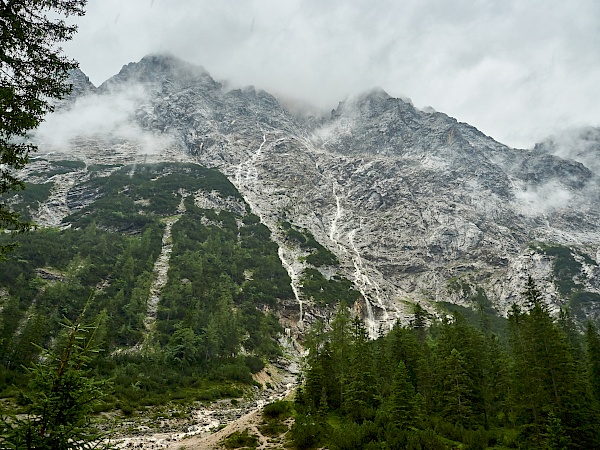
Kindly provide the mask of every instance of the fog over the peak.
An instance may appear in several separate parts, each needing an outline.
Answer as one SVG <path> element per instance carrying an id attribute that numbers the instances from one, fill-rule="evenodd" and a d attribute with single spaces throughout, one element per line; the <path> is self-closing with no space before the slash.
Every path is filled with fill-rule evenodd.
<path id="1" fill-rule="evenodd" d="M 537 147 L 547 152 L 566 159 L 571 159 L 581 163 L 600 176 L 600 128 L 585 127 L 566 130 L 551 136 Z"/>
<path id="2" fill-rule="evenodd" d="M 394 97 L 409 96 L 417 107 L 430 106 L 471 124 L 500 141 L 513 146 L 530 147 L 559 128 L 600 124 L 600 3 L 596 0 L 530 0 L 490 0 L 481 2 L 434 0 L 381 1 L 255 0 L 213 2 L 206 0 L 90 0 L 85 17 L 79 20 L 79 31 L 74 40 L 65 45 L 65 52 L 80 61 L 82 69 L 96 85 L 118 72 L 121 66 L 152 52 L 167 51 L 193 63 L 202 65 L 217 79 L 229 80 L 235 85 L 253 85 L 273 93 L 309 102 L 329 110 L 346 97 L 379 85 Z"/>

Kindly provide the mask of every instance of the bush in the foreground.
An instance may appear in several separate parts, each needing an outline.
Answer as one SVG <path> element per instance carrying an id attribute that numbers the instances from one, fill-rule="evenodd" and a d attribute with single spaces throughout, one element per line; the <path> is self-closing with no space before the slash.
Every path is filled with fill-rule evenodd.
<path id="1" fill-rule="evenodd" d="M 84 326 L 79 323 L 83 313 L 75 323 L 66 322 L 67 336 L 61 351 L 43 350 L 41 361 L 29 369 L 31 377 L 31 394 L 26 396 L 27 404 L 22 412 L 17 416 L 0 418 L 0 448 L 63 450 L 72 449 L 111 448 L 104 433 L 94 426 L 91 419 L 94 409 L 102 400 L 104 384 L 93 379 L 87 366 L 91 356 L 95 351 L 92 344 L 95 327 Z"/>
<path id="2" fill-rule="evenodd" d="M 259 443 L 258 438 L 256 435 L 249 434 L 248 429 L 246 429 L 241 432 L 237 431 L 229 435 L 220 442 L 222 446 L 228 449 L 234 449 L 241 448 L 256 449 Z"/>

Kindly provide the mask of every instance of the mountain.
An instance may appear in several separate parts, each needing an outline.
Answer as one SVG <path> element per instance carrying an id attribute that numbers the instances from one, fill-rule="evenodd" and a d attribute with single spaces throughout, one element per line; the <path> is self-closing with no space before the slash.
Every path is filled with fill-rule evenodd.
<path id="1" fill-rule="evenodd" d="M 600 274 L 598 248 L 600 233 L 598 130 L 594 129 L 565 138 L 550 138 L 529 150 L 507 147 L 472 127 L 442 113 L 417 108 L 378 89 L 344 100 L 325 118 L 289 112 L 275 96 L 254 87 L 233 90 L 201 68 L 169 55 L 150 55 L 135 63 L 131 63 L 96 89 L 75 89 L 69 111 L 55 113 L 84 117 L 89 104 L 126 105 L 111 126 L 81 127 L 72 119 L 69 142 L 56 145 L 42 140 L 39 155 L 51 159 L 77 159 L 88 165 L 170 161 L 186 161 L 217 169 L 229 178 L 251 210 L 270 231 L 272 240 L 279 245 L 279 256 L 291 280 L 295 300 L 301 308 L 323 303 L 313 285 L 347 278 L 360 294 L 355 305 L 367 322 L 372 336 L 382 324 L 388 328 L 398 317 L 406 321 L 416 301 L 432 312 L 441 305 L 486 306 L 505 314 L 513 302 L 522 303 L 521 293 L 529 274 L 537 279 L 552 310 L 568 305 L 580 320 L 600 318 Z M 43 224 L 66 224 L 77 203 L 72 201 L 87 175 L 84 170 L 80 175 L 64 174 L 49 180 L 54 183 L 53 194 L 32 209 L 32 216 Z M 329 255 L 318 266 L 306 261 L 310 254 Z M 96 201 L 91 193 L 83 203 Z"/>
<path id="2" fill-rule="evenodd" d="M 72 85 L 72 90 L 69 98 L 75 99 L 80 96 L 88 94 L 95 92 L 96 88 L 90 80 L 88 76 L 83 73 L 80 69 L 73 69 L 69 74 L 69 80 Z"/>

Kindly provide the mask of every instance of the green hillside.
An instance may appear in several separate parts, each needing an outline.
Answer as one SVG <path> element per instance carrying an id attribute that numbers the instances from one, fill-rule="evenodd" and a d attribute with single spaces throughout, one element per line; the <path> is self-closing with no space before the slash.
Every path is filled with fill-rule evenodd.
<path id="1" fill-rule="evenodd" d="M 83 310 L 89 295 L 93 296 L 82 320 L 97 326 L 95 344 L 101 350 L 91 362 L 95 376 L 113 380 L 114 389 L 105 401 L 105 409 L 119 407 L 128 413 L 144 405 L 159 404 L 171 400 L 188 401 L 240 395 L 244 385 L 252 385 L 252 373 L 261 369 L 266 361 L 281 354 L 278 338 L 282 330 L 275 316 L 280 299 L 292 298 L 290 280 L 277 255 L 277 245 L 270 240 L 270 231 L 253 215 L 233 185 L 220 172 L 195 165 L 165 163 L 156 165 L 139 165 L 119 168 L 108 176 L 99 176 L 94 170 L 87 181 L 71 189 L 69 200 L 79 208 L 62 222 L 71 226 L 64 229 L 41 229 L 19 238 L 19 247 L 0 263 L 0 397 L 14 397 L 28 385 L 24 368 L 37 361 L 42 347 L 52 347 L 60 333 L 63 319 L 74 321 Z M 167 278 L 159 293 L 160 300 L 156 311 L 147 310 L 152 287 L 157 277 L 155 265 L 161 254 L 168 264 Z M 194 196 L 209 197 L 221 201 L 224 206 L 207 209 L 198 206 Z M 172 227 L 169 238 L 163 243 L 169 223 Z"/>

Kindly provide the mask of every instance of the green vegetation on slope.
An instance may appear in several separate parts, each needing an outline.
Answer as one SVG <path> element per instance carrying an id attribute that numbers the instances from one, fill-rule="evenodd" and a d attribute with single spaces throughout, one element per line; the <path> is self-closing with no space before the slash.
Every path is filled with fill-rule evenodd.
<path id="1" fill-rule="evenodd" d="M 288 244 L 300 247 L 303 251 L 308 251 L 309 255 L 302 259 L 311 266 L 303 271 L 300 278 L 300 283 L 302 294 L 306 299 L 310 299 L 320 306 L 335 304 L 340 301 L 344 301 L 349 304 L 353 303 L 360 297 L 360 293 L 354 289 L 352 283 L 346 278 L 338 274 L 327 279 L 318 268 L 326 266 L 335 266 L 340 264 L 336 256 L 317 241 L 309 230 L 291 224 L 285 221 L 280 221 L 279 226 L 284 233 Z"/>
<path id="2" fill-rule="evenodd" d="M 97 325 L 96 344 L 102 350 L 89 362 L 92 373 L 99 379 L 114 379 L 114 389 L 104 400 L 104 409 L 119 408 L 129 414 L 143 406 L 175 401 L 205 400 L 241 395 L 243 386 L 253 384 L 251 375 L 262 368 L 265 361 L 281 353 L 277 340 L 282 329 L 272 312 L 278 309 L 279 299 L 292 297 L 289 277 L 281 265 L 268 229 L 254 215 L 202 209 L 195 206 L 192 194 L 199 190 L 235 200 L 245 207 L 239 194 L 227 179 L 217 171 L 190 164 L 162 164 L 124 167 L 107 177 L 96 177 L 76 187 L 87 205 L 65 219 L 72 227 L 61 230 L 41 229 L 19 238 L 20 247 L 0 264 L 0 394 L 10 397 L 28 388 L 22 368 L 36 362 L 42 347 L 53 346 L 63 318 L 74 321 L 91 292 L 95 293 L 83 320 Z M 148 331 L 148 299 L 154 278 L 154 265 L 161 252 L 165 219 L 179 218 L 172 228 L 168 281 L 162 290 L 154 325 Z M 178 212 L 183 190 L 190 194 L 185 200 L 185 212 Z"/>
<path id="3" fill-rule="evenodd" d="M 305 261 L 315 267 L 338 265 L 339 261 L 336 256 L 317 241 L 309 230 L 295 226 L 285 221 L 280 221 L 279 225 L 288 240 L 301 248 L 310 252 Z"/>
<path id="4" fill-rule="evenodd" d="M 184 189 L 188 192 L 195 192 L 200 189 L 209 192 L 216 191 L 224 197 L 231 197 L 241 201 L 241 197 L 233 185 L 218 171 L 191 164 L 160 163 L 162 164 L 139 164 L 118 169 L 108 177 L 95 177 L 79 186 L 81 190 L 81 197 L 98 197 L 93 203 L 65 218 L 65 222 L 72 223 L 74 227 L 83 227 L 94 221 L 99 227 L 118 231 L 137 232 L 153 221 L 155 215 L 166 216 L 175 215 L 181 200 L 180 188 Z"/>
<path id="5" fill-rule="evenodd" d="M 52 183 L 37 184 L 29 183 L 25 183 L 25 190 L 19 192 L 14 196 L 19 200 L 14 206 L 14 211 L 21 215 L 22 219 L 31 220 L 31 216 L 30 211 L 35 210 L 39 207 L 39 205 L 48 199 L 52 187 Z"/>
<path id="6" fill-rule="evenodd" d="M 313 300 L 319 306 L 334 304 L 340 301 L 344 301 L 350 304 L 354 303 L 360 297 L 360 293 L 353 288 L 353 284 L 349 280 L 344 277 L 337 275 L 328 280 L 316 269 L 308 268 L 303 271 L 300 281 L 302 292 L 305 297 Z"/>
<path id="7" fill-rule="evenodd" d="M 535 243 L 530 245 L 530 248 L 545 255 L 553 258 L 553 281 L 561 296 L 568 301 L 568 304 L 573 314 L 579 321 L 583 322 L 588 319 L 586 313 L 587 308 L 600 301 L 600 295 L 594 292 L 589 292 L 585 290 L 584 283 L 586 276 L 582 262 L 591 266 L 597 266 L 597 263 L 588 255 L 582 251 L 558 244 Z"/>

